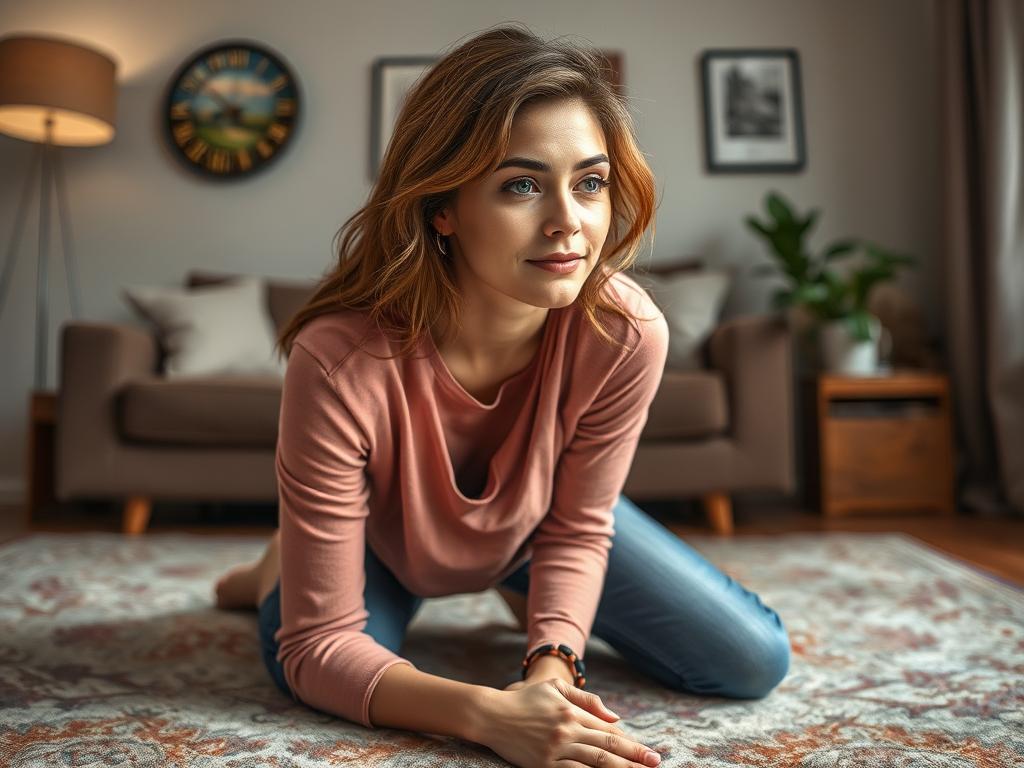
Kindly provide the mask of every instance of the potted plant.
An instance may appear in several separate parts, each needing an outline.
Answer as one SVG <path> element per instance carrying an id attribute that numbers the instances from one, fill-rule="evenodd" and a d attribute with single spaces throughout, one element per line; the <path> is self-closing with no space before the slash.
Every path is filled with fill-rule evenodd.
<path id="1" fill-rule="evenodd" d="M 765 205 L 770 218 L 763 222 L 752 216 L 745 217 L 745 224 L 766 240 L 775 263 L 755 266 L 754 273 L 759 276 L 783 274 L 789 284 L 775 291 L 772 297 L 772 307 L 777 310 L 795 309 L 804 312 L 814 330 L 818 330 L 819 350 L 826 370 L 850 374 L 871 375 L 878 372 L 878 350 L 880 342 L 888 335 L 877 317 L 868 312 L 868 301 L 872 288 L 882 281 L 893 278 L 898 268 L 915 263 L 914 257 L 890 252 L 875 244 L 851 238 L 834 241 L 818 255 L 811 253 L 805 242 L 806 236 L 817 222 L 820 211 L 814 208 L 802 218 L 777 191 L 766 194 Z M 835 264 L 857 252 L 862 246 L 866 253 L 866 263 L 841 274 L 834 268 Z"/>

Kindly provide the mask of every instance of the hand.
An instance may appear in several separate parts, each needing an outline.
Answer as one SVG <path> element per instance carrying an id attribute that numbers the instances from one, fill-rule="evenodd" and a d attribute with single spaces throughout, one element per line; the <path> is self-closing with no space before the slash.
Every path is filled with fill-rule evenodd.
<path id="1" fill-rule="evenodd" d="M 649 749 L 644 745 L 632 740 L 619 728 L 611 723 L 619 717 L 607 709 L 596 694 L 578 689 L 563 680 L 550 679 L 513 681 L 504 691 L 495 691 L 485 708 L 485 722 L 480 742 L 514 765 L 523 768 L 553 768 L 557 761 L 571 761 L 586 766 L 600 766 L 604 768 L 651 768 L 659 763 L 644 761 Z"/>

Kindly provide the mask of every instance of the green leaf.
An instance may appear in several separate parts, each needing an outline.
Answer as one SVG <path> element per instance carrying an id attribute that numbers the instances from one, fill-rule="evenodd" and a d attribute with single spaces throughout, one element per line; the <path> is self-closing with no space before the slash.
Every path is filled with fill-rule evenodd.
<path id="1" fill-rule="evenodd" d="M 779 193 L 775 192 L 770 192 L 767 198 L 767 207 L 769 212 L 778 223 L 794 223 L 794 217 L 791 209 Z"/>
<path id="2" fill-rule="evenodd" d="M 827 287 L 819 283 L 806 283 L 797 286 L 793 291 L 795 300 L 805 304 L 810 304 L 826 300 L 828 293 Z"/>
<path id="3" fill-rule="evenodd" d="M 853 311 L 846 319 L 846 325 L 852 337 L 859 341 L 871 341 L 871 315 L 865 311 Z"/>
<path id="4" fill-rule="evenodd" d="M 747 216 L 744 220 L 749 227 L 767 238 L 771 238 L 772 232 L 765 227 L 759 220 L 752 216 Z"/>
<path id="5" fill-rule="evenodd" d="M 853 239 L 834 242 L 824 253 L 822 258 L 826 261 L 830 261 L 847 256 L 856 251 L 859 245 L 858 241 Z"/>
<path id="6" fill-rule="evenodd" d="M 799 225 L 799 233 L 801 237 L 805 236 L 816 224 L 820 213 L 819 209 L 812 209 L 804 220 Z"/>

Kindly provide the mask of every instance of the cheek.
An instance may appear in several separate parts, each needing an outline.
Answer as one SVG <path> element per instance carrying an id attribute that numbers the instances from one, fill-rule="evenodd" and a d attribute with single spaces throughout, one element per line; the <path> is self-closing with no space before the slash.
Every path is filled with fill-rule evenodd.
<path id="1" fill-rule="evenodd" d="M 538 224 L 536 213 L 529 210 L 527 206 L 493 205 L 485 215 L 475 220 L 471 230 L 475 243 L 490 252 L 514 253 L 536 241 Z"/>
<path id="2" fill-rule="evenodd" d="M 461 218 L 463 240 L 468 244 L 493 247 L 500 244 L 507 246 L 523 233 L 523 224 L 529 220 L 522 210 L 515 206 L 503 205 L 500 201 L 478 200 Z"/>
<path id="3" fill-rule="evenodd" d="M 581 226 L 588 239 L 599 242 L 604 240 L 610 228 L 611 218 L 611 204 L 589 206 L 580 215 Z"/>

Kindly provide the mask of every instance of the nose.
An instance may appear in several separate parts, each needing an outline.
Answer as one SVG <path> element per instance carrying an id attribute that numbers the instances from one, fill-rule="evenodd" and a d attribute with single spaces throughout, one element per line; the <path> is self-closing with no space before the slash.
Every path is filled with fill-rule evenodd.
<path id="1" fill-rule="evenodd" d="M 573 197 L 571 191 L 565 191 L 561 194 L 550 197 L 552 208 L 544 226 L 545 234 L 550 237 L 561 235 L 574 235 L 580 231 L 580 220 L 577 210 L 577 202 Z"/>

